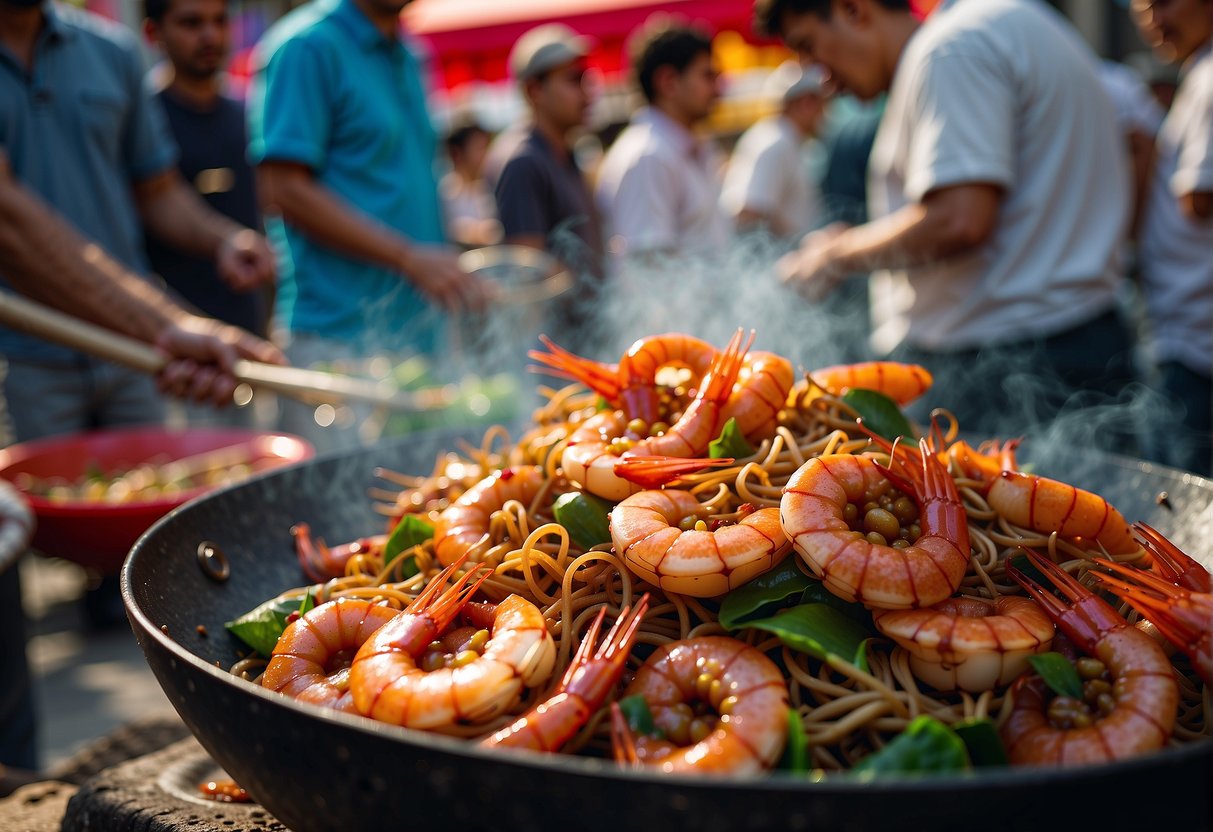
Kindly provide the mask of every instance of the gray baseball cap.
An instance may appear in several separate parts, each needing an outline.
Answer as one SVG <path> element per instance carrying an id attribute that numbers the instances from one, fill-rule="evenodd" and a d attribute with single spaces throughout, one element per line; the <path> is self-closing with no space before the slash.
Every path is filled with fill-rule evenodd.
<path id="1" fill-rule="evenodd" d="M 539 26 L 524 33 L 515 44 L 509 56 L 509 66 L 511 74 L 516 81 L 521 82 L 588 55 L 591 48 L 591 41 L 562 24 L 552 23 Z"/>
<path id="2" fill-rule="evenodd" d="M 822 95 L 824 87 L 824 73 L 816 66 L 803 67 L 795 60 L 788 60 L 771 72 L 764 84 L 763 90 L 771 99 L 785 103 L 807 94 Z"/>

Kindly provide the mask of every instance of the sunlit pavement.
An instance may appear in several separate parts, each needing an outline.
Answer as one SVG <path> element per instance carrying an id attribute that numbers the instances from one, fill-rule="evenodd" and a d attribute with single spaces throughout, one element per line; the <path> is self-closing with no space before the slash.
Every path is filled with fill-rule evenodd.
<path id="1" fill-rule="evenodd" d="M 146 663 L 128 624 L 122 623 L 100 631 L 89 628 L 80 602 L 86 579 L 83 570 L 71 563 L 29 555 L 20 563 L 24 608 L 27 615 L 30 639 L 27 648 L 33 674 L 39 713 L 39 743 L 41 768 L 47 771 L 86 745 L 132 720 L 173 711 Z"/>

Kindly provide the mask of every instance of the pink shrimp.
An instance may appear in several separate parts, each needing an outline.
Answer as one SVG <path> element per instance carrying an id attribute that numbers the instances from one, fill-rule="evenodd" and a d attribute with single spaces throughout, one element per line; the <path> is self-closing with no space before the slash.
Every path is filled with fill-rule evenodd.
<path id="1" fill-rule="evenodd" d="M 737 385 L 723 411 L 721 423 L 735 417 L 738 430 L 747 438 L 762 439 L 772 436 L 778 426 L 778 415 L 784 407 L 795 380 L 793 366 L 786 358 L 769 352 L 748 352 L 739 374 Z"/>
<path id="2" fill-rule="evenodd" d="M 959 689 L 978 693 L 1008 684 L 1029 667 L 1029 656 L 1049 650 L 1055 631 L 1053 623 L 1035 601 L 1018 596 L 1002 596 L 994 601 L 965 597 L 948 599 L 933 606 L 907 610 L 874 610 L 872 620 L 879 631 L 895 641 L 909 652 L 911 669 L 916 677 L 943 691 Z"/>
<path id="3" fill-rule="evenodd" d="M 460 577 L 451 587 L 435 597 L 461 559 L 441 573 L 409 607 L 381 629 L 359 649 L 350 669 L 350 686 L 358 713 L 384 722 L 426 730 L 443 730 L 457 723 L 485 722 L 516 704 L 523 687 L 535 687 L 547 681 L 555 662 L 555 647 L 541 610 L 515 594 L 492 607 L 492 631 L 481 654 L 474 651 L 463 660 L 427 671 L 416 661 L 448 626 L 491 571 L 486 570 L 471 584 L 476 568 Z"/>
<path id="4" fill-rule="evenodd" d="M 1137 522 L 1131 525 L 1137 537 L 1151 555 L 1153 572 L 1168 582 L 1193 591 L 1203 593 L 1213 592 L 1213 577 L 1205 567 L 1178 548 L 1159 532 L 1143 522 Z"/>
<path id="5" fill-rule="evenodd" d="M 1160 646 L 1150 637 L 1127 623 L 1113 608 L 1077 580 L 1034 551 L 1024 550 L 1033 565 L 1069 599 L 1069 605 L 1008 563 L 1007 571 L 1043 608 L 1067 636 L 1096 662 L 1086 662 L 1083 700 L 1058 697 L 1047 703 L 1047 689 L 1042 679 L 1034 674 L 1023 675 L 1012 687 L 1012 711 L 999 730 L 1012 765 L 1073 765 L 1132 757 L 1162 748 L 1169 741 L 1177 713 L 1179 694 L 1172 665 Z"/>
<path id="6" fill-rule="evenodd" d="M 646 592 L 632 609 L 625 606 L 601 644 L 594 650 L 600 628 L 606 613 L 606 606 L 601 609 L 579 646 L 560 683 L 550 697 L 527 712 L 510 725 L 482 740 L 481 745 L 487 747 L 514 747 L 549 752 L 558 751 L 601 707 L 606 698 L 615 688 L 626 666 L 626 661 L 648 607 L 650 597 Z"/>
<path id="7" fill-rule="evenodd" d="M 693 520 L 704 510 L 696 497 L 687 491 L 667 489 L 645 491 L 632 495 L 618 504 L 610 513 L 610 529 L 615 550 L 625 561 L 631 571 L 651 584 L 666 591 L 698 597 L 716 597 L 747 582 L 777 565 L 790 550 L 790 542 L 780 526 L 779 509 L 772 507 L 746 511 L 738 522 L 709 529 L 701 520 L 697 528 L 681 529 L 683 520 Z"/>
<path id="8" fill-rule="evenodd" d="M 1001 444 L 995 442 L 985 443 L 979 448 L 975 449 L 962 440 L 953 443 L 946 449 L 946 456 L 955 466 L 960 475 L 966 478 L 977 480 L 983 483 L 982 490 L 986 490 L 1003 471 L 1018 471 L 1016 456 L 1019 440 L 1011 440 Z"/>
<path id="9" fill-rule="evenodd" d="M 544 484 L 544 471 L 540 466 L 527 465 L 495 471 L 463 494 L 440 514 L 435 526 L 434 546 L 438 561 L 447 566 L 471 550 L 489 534 L 491 516 L 511 500 L 530 505 Z"/>
<path id="10" fill-rule="evenodd" d="M 816 370 L 809 374 L 812 381 L 833 394 L 840 395 L 851 389 L 867 389 L 882 393 L 902 406 L 916 399 L 929 389 L 933 382 L 932 374 L 922 366 L 890 361 L 873 361 L 847 365 L 836 365 Z"/>
<path id="11" fill-rule="evenodd" d="M 664 644 L 645 661 L 623 693 L 625 697 L 641 695 L 651 710 L 654 722 L 665 737 L 633 736 L 617 704 L 612 706 L 612 736 L 616 760 L 623 765 L 653 767 L 665 773 L 758 774 L 775 766 L 786 742 L 789 692 L 782 670 L 762 652 L 732 637 L 710 636 Z"/>
<path id="12" fill-rule="evenodd" d="M 1002 471 L 995 478 L 987 494 L 988 504 L 1011 523 L 1042 533 L 1056 533 L 1063 537 L 1085 540 L 1102 547 L 1110 554 L 1125 554 L 1139 551 L 1141 547 L 1134 538 L 1126 520 L 1109 502 L 1099 495 L 1053 479 L 1019 472 Z"/>
<path id="13" fill-rule="evenodd" d="M 345 575 L 346 565 L 350 558 L 359 554 L 369 554 L 383 547 L 387 539 L 387 534 L 360 538 L 355 541 L 330 548 L 320 538 L 313 541 L 308 523 L 298 523 L 291 528 L 291 533 L 295 540 L 297 557 L 304 572 L 311 581 L 322 582 Z"/>
<path id="14" fill-rule="evenodd" d="M 349 667 L 356 652 L 378 629 L 396 617 L 399 611 L 380 602 L 342 598 L 315 607 L 288 625 L 277 641 L 270 661 L 259 681 L 262 686 L 306 702 L 330 707 L 343 712 L 356 713 L 349 685 Z"/>
<path id="15" fill-rule="evenodd" d="M 935 605 L 951 596 L 959 586 L 969 564 L 970 548 L 966 514 L 953 481 L 923 440 L 917 452 L 899 445 L 891 446 L 890 468 L 881 467 L 869 457 L 838 454 L 814 458 L 797 470 L 785 486 L 780 506 L 782 526 L 800 556 L 831 592 L 848 601 L 858 601 L 872 608 L 902 609 Z M 895 485 L 905 494 L 892 493 Z"/>

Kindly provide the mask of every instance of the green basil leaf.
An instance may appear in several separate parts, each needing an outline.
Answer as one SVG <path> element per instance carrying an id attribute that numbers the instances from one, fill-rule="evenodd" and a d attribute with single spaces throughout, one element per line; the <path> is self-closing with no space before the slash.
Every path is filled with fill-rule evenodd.
<path id="1" fill-rule="evenodd" d="M 405 514 L 385 543 L 384 558 L 384 566 L 388 565 L 403 552 L 434 537 L 434 526 L 416 515 Z M 417 572 L 416 568 L 410 574 L 406 568 L 403 577 L 408 578 Z"/>
<path id="2" fill-rule="evenodd" d="M 1071 661 L 1061 654 L 1054 652 L 1049 652 L 1031 656 L 1027 659 L 1034 669 L 1043 679 L 1046 683 L 1055 693 L 1078 699 L 1083 697 L 1082 683 L 1078 673 Z"/>
<path id="3" fill-rule="evenodd" d="M 753 455 L 755 451 L 746 441 L 737 427 L 735 418 L 729 417 L 722 429 L 720 435 L 709 443 L 709 458 L 714 459 L 730 458 L 735 459 L 742 459 Z"/>
<path id="4" fill-rule="evenodd" d="M 728 593 L 722 601 L 718 616 L 719 623 L 728 630 L 736 629 L 742 626 L 746 617 L 755 615 L 770 605 L 777 604 L 805 591 L 816 582 L 803 574 L 798 567 L 795 554 L 787 557 L 776 567 Z"/>
<path id="5" fill-rule="evenodd" d="M 662 736 L 662 732 L 656 728 L 651 711 L 643 695 L 637 694 L 620 699 L 618 703 L 629 725 L 633 732 L 644 735 L 658 737 Z"/>
<path id="6" fill-rule="evenodd" d="M 807 735 L 804 729 L 800 714 L 796 709 L 789 708 L 787 712 L 787 739 L 783 753 L 777 767 L 782 770 L 798 773 L 806 773 L 810 770 Z"/>
<path id="7" fill-rule="evenodd" d="M 309 587 L 305 596 L 298 609 L 299 616 L 301 617 L 315 607 L 312 587 Z"/>
<path id="8" fill-rule="evenodd" d="M 910 722 L 906 729 L 881 750 L 862 759 L 851 771 L 862 780 L 872 780 L 883 774 L 898 773 L 944 773 L 962 771 L 970 768 L 970 762 L 964 743 L 957 734 L 941 722 L 927 715 L 921 715 Z"/>
<path id="9" fill-rule="evenodd" d="M 998 767 L 1009 765 L 1005 748 L 993 722 L 987 718 L 973 718 L 953 724 L 952 729 L 964 743 L 972 763 L 976 767 Z"/>
<path id="10" fill-rule="evenodd" d="M 587 550 L 594 546 L 612 541 L 609 526 L 609 512 L 614 505 L 597 497 L 581 492 L 569 492 L 558 498 L 553 505 L 553 510 L 556 521 L 568 531 L 572 541 L 582 548 Z"/>
<path id="11" fill-rule="evenodd" d="M 913 430 L 908 420 L 897 404 L 890 398 L 876 391 L 858 388 L 849 390 L 841 399 L 855 410 L 869 430 L 891 441 L 899 437 L 913 439 Z"/>
<path id="12" fill-rule="evenodd" d="M 837 610 L 824 604 L 805 604 L 779 613 L 769 618 L 746 622 L 745 627 L 767 631 L 777 636 L 784 645 L 792 649 L 807 653 L 823 660 L 837 659 L 850 663 L 867 673 L 868 667 L 866 658 L 867 646 L 873 635 L 869 630 Z"/>
<path id="13" fill-rule="evenodd" d="M 234 620 L 225 623 L 225 628 L 259 654 L 267 658 L 271 657 L 273 649 L 287 625 L 287 618 L 293 613 L 299 611 L 301 605 L 297 598 L 293 598 L 280 596 L 264 603 Z"/>

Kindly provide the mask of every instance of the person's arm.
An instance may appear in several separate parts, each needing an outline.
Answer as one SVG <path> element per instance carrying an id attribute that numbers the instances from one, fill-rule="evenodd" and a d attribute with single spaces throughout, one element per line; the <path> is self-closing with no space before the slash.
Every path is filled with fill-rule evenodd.
<path id="1" fill-rule="evenodd" d="M 446 247 L 417 244 L 350 205 L 316 180 L 312 170 L 305 165 L 292 162 L 269 160 L 257 165 L 257 182 L 264 213 L 281 215 L 283 220 L 320 244 L 350 257 L 395 271 L 408 279 L 424 293 L 448 310 L 483 309 L 491 294 L 487 284 L 459 267 L 457 255 Z"/>
<path id="2" fill-rule="evenodd" d="M 12 177 L 6 160 L 0 153 L 0 270 L 14 289 L 67 313 L 159 347 L 171 360 L 158 377 L 162 389 L 171 394 L 222 403 L 230 401 L 235 382 L 230 373 L 237 357 L 278 364 L 286 361 L 273 345 L 237 328 L 188 313 L 157 288 L 128 271 L 99 246 L 85 238 Z"/>
<path id="3" fill-rule="evenodd" d="M 133 189 L 137 208 L 146 231 L 162 242 L 187 254 L 215 260 L 219 276 L 238 291 L 247 291 L 273 281 L 275 275 L 274 258 L 264 237 L 212 209 L 186 184 L 174 168 L 135 182 Z"/>

